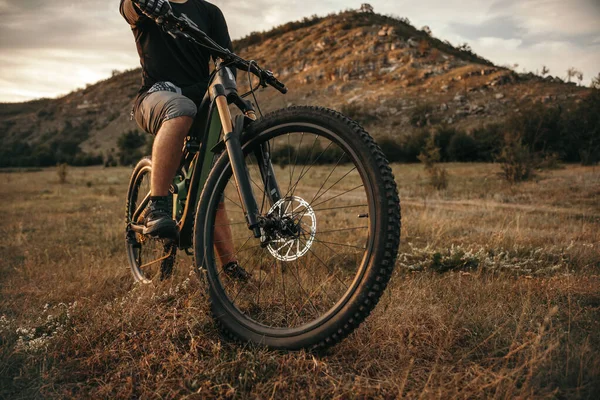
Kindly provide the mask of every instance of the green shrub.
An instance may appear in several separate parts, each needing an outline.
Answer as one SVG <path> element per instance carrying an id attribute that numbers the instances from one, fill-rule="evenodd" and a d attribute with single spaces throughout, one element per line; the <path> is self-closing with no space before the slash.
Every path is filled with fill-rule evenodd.
<path id="1" fill-rule="evenodd" d="M 580 162 L 584 165 L 591 165 L 600 161 L 600 90 L 591 90 L 591 93 L 570 112 L 565 115 L 562 127 L 563 129 L 562 135 L 565 139 L 562 159 L 565 161 L 575 161 Z"/>
<path id="2" fill-rule="evenodd" d="M 427 131 L 423 130 L 418 130 L 403 137 L 401 144 L 403 148 L 404 157 L 403 161 L 408 162 L 419 162 L 419 156 L 424 148 L 430 135 Z"/>
<path id="3" fill-rule="evenodd" d="M 439 127 L 435 133 L 434 140 L 436 145 L 440 150 L 441 161 L 450 161 L 451 159 L 448 153 L 448 148 L 453 136 L 454 136 L 458 133 L 457 129 L 443 125 L 445 126 Z"/>
<path id="4" fill-rule="evenodd" d="M 103 165 L 103 156 L 98 154 L 82 153 L 78 153 L 73 159 L 71 165 L 78 166 L 84 166 Z"/>
<path id="5" fill-rule="evenodd" d="M 508 135 L 505 139 L 505 144 L 499 156 L 498 160 L 501 164 L 502 176 L 510 183 L 515 183 L 527 180 L 533 176 L 534 159 L 528 147 L 522 143 L 522 139 L 516 135 Z"/>
<path id="6" fill-rule="evenodd" d="M 289 145 L 285 145 L 271 151 L 271 162 L 274 164 L 279 165 L 283 167 L 290 164 L 294 164 L 296 157 L 296 150 L 294 146 Z"/>
<path id="7" fill-rule="evenodd" d="M 426 145 L 421 153 L 419 154 L 418 159 L 425 165 L 425 169 L 429 176 L 431 186 L 438 190 L 446 189 L 448 185 L 448 175 L 446 170 L 438 166 L 440 159 L 440 150 L 435 144 L 434 136 L 430 136 L 427 140 Z"/>
<path id="8" fill-rule="evenodd" d="M 480 128 L 478 128 L 472 131 L 472 136 L 475 142 L 476 148 L 476 160 L 480 161 L 489 162 L 496 160 L 501 150 L 503 145 L 502 126 L 498 124 L 493 124 Z"/>
<path id="9" fill-rule="evenodd" d="M 550 152 L 556 152 L 564 155 L 564 147 L 566 143 L 566 139 L 563 134 L 562 118 L 563 114 L 562 108 L 549 106 L 538 103 L 510 119 L 507 122 L 506 128 L 508 132 L 518 133 L 521 139 L 521 143 L 528 148 L 531 153 L 537 153 L 544 154 Z"/>
<path id="10" fill-rule="evenodd" d="M 115 167 L 117 166 L 117 162 L 113 154 L 114 153 L 109 153 L 104 160 L 104 167 L 108 168 L 109 167 Z"/>
<path id="11" fill-rule="evenodd" d="M 140 132 L 137 130 L 131 130 L 120 136 L 117 142 L 117 146 L 119 150 L 118 156 L 120 165 L 131 165 L 138 161 L 143 155 L 143 148 L 146 143 L 146 135 Z"/>
<path id="12" fill-rule="evenodd" d="M 407 160 L 405 149 L 399 141 L 388 137 L 382 139 L 376 140 L 389 162 L 406 162 Z"/>
<path id="13" fill-rule="evenodd" d="M 337 144 L 332 143 L 326 147 L 322 147 L 318 142 L 316 145 L 309 145 L 296 148 L 290 145 L 284 145 L 276 149 L 271 151 L 271 159 L 272 163 L 283 167 L 290 164 L 301 165 L 313 164 L 318 165 L 342 163 L 348 160 L 341 148 Z"/>
<path id="14" fill-rule="evenodd" d="M 464 132 L 457 132 L 451 139 L 447 150 L 448 156 L 451 161 L 468 162 L 477 161 L 477 147 L 476 142 L 471 136 Z"/>

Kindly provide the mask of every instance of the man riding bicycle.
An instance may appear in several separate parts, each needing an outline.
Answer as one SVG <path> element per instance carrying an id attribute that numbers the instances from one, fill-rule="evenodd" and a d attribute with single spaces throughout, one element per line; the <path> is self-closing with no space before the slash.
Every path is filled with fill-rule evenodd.
<path id="1" fill-rule="evenodd" d="M 169 188 L 180 164 L 184 141 L 192 126 L 197 112 L 197 106 L 201 101 L 208 87 L 210 52 L 187 41 L 177 40 L 162 30 L 154 21 L 172 10 L 177 14 L 185 14 L 202 30 L 219 45 L 231 50 L 232 44 L 224 16 L 218 7 L 203 0 L 120 0 L 120 12 L 130 25 L 134 35 L 142 69 L 142 86 L 135 101 L 132 113 L 138 125 L 147 132 L 155 136 L 152 152 L 151 197 L 144 219 L 144 234 L 160 239 L 174 239 L 177 235 L 177 226 L 171 215 Z M 234 253 L 231 232 L 227 225 L 228 219 L 224 204 L 220 204 L 217 216 L 219 228 L 215 229 L 216 249 L 226 272 L 242 280 L 248 279 L 249 274 L 237 264 Z"/>

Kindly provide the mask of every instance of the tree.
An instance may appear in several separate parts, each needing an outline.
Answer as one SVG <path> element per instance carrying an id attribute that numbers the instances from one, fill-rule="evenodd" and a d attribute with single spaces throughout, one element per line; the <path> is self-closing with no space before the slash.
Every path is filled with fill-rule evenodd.
<path id="1" fill-rule="evenodd" d="M 361 3 L 360 11 L 364 13 L 374 13 L 374 9 L 371 5 L 367 3 L 363 3 L 362 5 Z"/>
<path id="2" fill-rule="evenodd" d="M 570 67 L 567 71 L 567 82 L 571 83 L 571 78 L 578 76 L 578 74 L 581 74 L 580 70 L 579 72 L 575 67 Z"/>
<path id="3" fill-rule="evenodd" d="M 146 143 L 146 136 L 140 133 L 136 130 L 130 130 L 119 137 L 117 144 L 119 149 L 119 162 L 123 165 L 130 165 L 143 156 L 142 152 L 142 148 Z"/>
<path id="4" fill-rule="evenodd" d="M 465 42 L 465 43 L 460 44 L 457 49 L 460 51 L 467 52 L 472 52 L 472 49 L 469 44 Z"/>
<path id="5" fill-rule="evenodd" d="M 578 71 L 576 75 L 576 77 L 579 83 L 579 86 L 581 86 L 583 79 L 583 73 Z"/>
<path id="6" fill-rule="evenodd" d="M 598 73 L 598 75 L 594 78 L 592 79 L 591 83 L 591 87 L 595 89 L 600 89 L 600 73 Z"/>
<path id="7" fill-rule="evenodd" d="M 543 64 L 541 72 L 541 76 L 543 77 L 549 73 L 550 71 L 548 67 L 544 65 Z"/>

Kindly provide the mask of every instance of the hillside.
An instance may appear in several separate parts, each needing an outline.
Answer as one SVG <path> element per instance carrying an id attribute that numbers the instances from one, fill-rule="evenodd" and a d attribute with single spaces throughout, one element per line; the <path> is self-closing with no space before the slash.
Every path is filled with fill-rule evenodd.
<path id="1" fill-rule="evenodd" d="M 411 26 L 407 21 L 370 13 L 344 12 L 339 14 L 287 24 L 263 33 L 255 33 L 234 43 L 237 52 L 244 57 L 255 59 L 263 66 L 273 70 L 290 89 L 289 95 L 283 96 L 273 90 L 262 91 L 258 97 L 263 111 L 293 104 L 317 104 L 341 110 L 366 125 L 375 137 L 397 137 L 424 126 L 447 125 L 467 130 L 502 121 L 534 103 L 559 104 L 567 108 L 590 91 L 551 77 L 542 78 L 531 74 L 519 74 L 495 65 L 471 52 L 468 47 L 457 48 Z M 17 104 L 0 104 L 0 143 L 4 148 L 31 149 L 32 157 L 42 157 L 50 152 L 74 152 L 78 145 L 84 152 L 107 155 L 115 152 L 117 140 L 122 134 L 138 127 L 129 118 L 131 104 L 139 86 L 140 69 L 126 72 L 54 100 L 41 100 Z M 247 78 L 240 74 L 240 82 Z"/>

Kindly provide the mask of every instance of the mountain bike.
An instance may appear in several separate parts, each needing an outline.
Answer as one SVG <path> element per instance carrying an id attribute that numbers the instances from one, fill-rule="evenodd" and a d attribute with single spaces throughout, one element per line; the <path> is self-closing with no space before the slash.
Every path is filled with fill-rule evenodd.
<path id="1" fill-rule="evenodd" d="M 194 269 L 207 281 L 212 314 L 225 334 L 234 339 L 280 349 L 325 348 L 337 343 L 351 333 L 371 312 L 380 298 L 393 272 L 400 239 L 400 203 L 392 171 L 380 148 L 361 126 L 338 112 L 320 107 L 290 107 L 262 116 L 255 93 L 258 88 L 270 86 L 285 94 L 288 90 L 272 73 L 216 44 L 185 15 L 175 16 L 172 12 L 157 21 L 172 37 L 191 41 L 210 50 L 215 62 L 207 93 L 198 108 L 198 116 L 185 142 L 181 166 L 171 186 L 174 219 L 178 222 L 179 238 L 174 241 L 162 241 L 143 236 L 143 217 L 150 195 L 149 179 L 152 169 L 151 158 L 143 158 L 134 169 L 128 189 L 126 237 L 128 260 L 137 282 L 149 283 L 170 277 L 178 249 L 194 256 Z M 239 263 L 250 273 L 250 279 L 241 282 L 226 274 L 214 246 L 220 239 L 227 240 Z M 231 66 L 247 72 L 250 91 L 239 95 Z M 230 231 L 226 239 L 218 237 L 223 228 Z M 225 209 L 227 218 L 219 217 L 219 209 Z M 230 105 L 238 115 L 232 117 Z M 252 95 L 255 104 L 245 99 Z M 256 117 L 255 105 L 261 117 Z"/>

